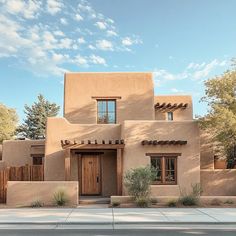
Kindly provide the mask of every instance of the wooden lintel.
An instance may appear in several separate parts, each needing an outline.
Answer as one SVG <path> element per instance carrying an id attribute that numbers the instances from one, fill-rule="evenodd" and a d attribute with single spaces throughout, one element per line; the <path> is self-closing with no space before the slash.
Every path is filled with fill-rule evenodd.
<path id="1" fill-rule="evenodd" d="M 146 156 L 180 156 L 183 154 L 179 153 L 146 153 Z"/>
<path id="2" fill-rule="evenodd" d="M 77 145 L 67 146 L 69 147 L 65 146 L 62 148 L 66 149 L 122 149 L 126 146 L 123 144 L 75 144 Z"/>

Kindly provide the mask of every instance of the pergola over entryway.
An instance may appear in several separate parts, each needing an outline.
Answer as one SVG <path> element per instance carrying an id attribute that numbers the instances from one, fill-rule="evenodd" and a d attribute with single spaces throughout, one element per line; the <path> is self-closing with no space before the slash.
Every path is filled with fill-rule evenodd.
<path id="1" fill-rule="evenodd" d="M 123 140 L 117 140 L 113 141 L 109 140 L 107 142 L 103 140 L 100 144 L 96 140 L 92 142 L 92 141 L 88 140 L 86 143 L 83 141 L 78 142 L 78 141 L 61 140 L 61 145 L 62 147 L 65 151 L 65 180 L 70 182 L 71 178 L 71 151 L 75 150 L 80 151 L 93 151 L 112 150 L 116 150 L 116 165 L 117 187 L 117 195 L 122 195 L 122 188 L 123 168 L 123 150 L 125 145 Z"/>

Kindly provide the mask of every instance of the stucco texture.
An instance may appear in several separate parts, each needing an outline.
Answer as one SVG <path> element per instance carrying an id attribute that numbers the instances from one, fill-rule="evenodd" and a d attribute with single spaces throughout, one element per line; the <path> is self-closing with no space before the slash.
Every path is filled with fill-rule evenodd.
<path id="1" fill-rule="evenodd" d="M 66 194 L 68 201 L 67 205 L 78 205 L 78 181 L 8 181 L 7 188 L 7 205 L 12 206 L 31 206 L 32 202 L 39 201 L 46 206 L 56 205 L 53 197 L 55 192 L 60 191 L 58 190 L 63 190 Z"/>
<path id="2" fill-rule="evenodd" d="M 177 185 L 152 185 L 152 195 L 156 195 L 163 196 L 161 195 L 175 196 L 180 194 L 179 190 L 190 192 L 191 190 L 191 184 L 200 183 L 200 164 L 199 141 L 199 131 L 197 123 L 193 121 L 179 122 L 143 121 L 125 121 L 122 130 L 122 137 L 125 141 L 124 158 L 124 173 L 131 168 L 137 168 L 135 167 L 150 165 L 150 157 L 145 155 L 148 153 L 182 153 L 177 159 Z M 147 140 L 187 140 L 187 145 L 179 146 L 181 145 L 167 145 L 165 146 L 141 145 L 141 141 L 146 139 Z"/>

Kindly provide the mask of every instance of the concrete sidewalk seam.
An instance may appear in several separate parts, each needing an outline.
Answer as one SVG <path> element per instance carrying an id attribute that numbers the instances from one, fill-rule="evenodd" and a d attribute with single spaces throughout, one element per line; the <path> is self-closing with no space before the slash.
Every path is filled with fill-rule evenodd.
<path id="1" fill-rule="evenodd" d="M 221 221 L 214 217 L 202 211 L 198 208 L 196 208 L 196 210 L 211 218 L 217 221 L 217 222 L 221 222 Z"/>

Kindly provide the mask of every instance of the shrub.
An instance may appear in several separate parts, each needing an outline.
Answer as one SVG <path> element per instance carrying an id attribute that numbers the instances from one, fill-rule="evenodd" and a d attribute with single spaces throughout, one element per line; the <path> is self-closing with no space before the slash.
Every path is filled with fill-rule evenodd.
<path id="1" fill-rule="evenodd" d="M 216 198 L 214 198 L 213 200 L 212 198 L 211 205 L 217 206 L 220 206 L 222 203 L 222 201 Z"/>
<path id="2" fill-rule="evenodd" d="M 150 200 L 152 205 L 156 205 L 158 202 L 159 201 L 155 198 L 151 198 Z"/>
<path id="3" fill-rule="evenodd" d="M 113 201 L 111 205 L 113 206 L 111 207 L 116 207 L 120 206 L 120 202 L 118 201 Z"/>
<path id="4" fill-rule="evenodd" d="M 34 200 L 31 204 L 31 207 L 34 208 L 36 208 L 43 207 L 43 203 L 41 201 L 37 200 L 35 202 Z"/>
<path id="5" fill-rule="evenodd" d="M 68 202 L 68 198 L 66 193 L 65 190 L 61 189 L 58 190 L 54 193 L 53 198 L 54 201 L 57 206 L 63 206 Z"/>
<path id="6" fill-rule="evenodd" d="M 186 192 L 180 191 L 181 192 L 181 196 L 179 200 L 180 203 L 185 206 L 191 206 L 198 205 L 199 201 L 199 198 L 202 191 L 200 184 L 195 184 L 193 185 L 193 184 L 191 185 L 192 189 L 191 193 L 187 194 Z"/>
<path id="7" fill-rule="evenodd" d="M 224 204 L 234 204 L 234 201 L 230 199 L 229 199 L 225 201 Z"/>
<path id="8" fill-rule="evenodd" d="M 150 204 L 150 200 L 146 197 L 139 197 L 135 199 L 135 202 L 138 207 L 140 207 L 144 208 L 149 206 Z"/>
<path id="9" fill-rule="evenodd" d="M 182 205 L 187 206 L 193 206 L 198 204 L 198 200 L 195 196 L 189 195 L 185 196 L 184 196 L 179 199 L 179 201 Z"/>
<path id="10" fill-rule="evenodd" d="M 133 199 L 135 200 L 141 201 L 144 199 L 149 199 L 150 191 L 150 186 L 155 177 L 155 175 L 153 169 L 148 166 L 144 167 L 141 167 L 127 171 L 124 178 L 124 183 L 128 191 L 129 195 L 130 195 L 135 198 Z"/>
<path id="11" fill-rule="evenodd" d="M 170 207 L 176 207 L 177 205 L 177 201 L 175 200 L 171 200 L 167 202 L 167 206 Z"/>

